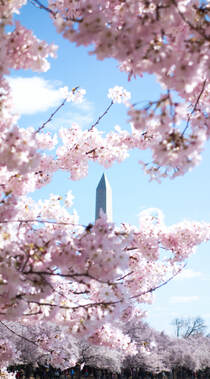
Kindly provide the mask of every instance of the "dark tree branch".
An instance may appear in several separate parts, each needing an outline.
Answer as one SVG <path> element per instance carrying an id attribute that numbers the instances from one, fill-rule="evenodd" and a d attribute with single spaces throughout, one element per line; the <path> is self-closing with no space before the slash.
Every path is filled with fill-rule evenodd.
<path id="1" fill-rule="evenodd" d="M 51 120 L 52 122 L 52 120 L 55 115 L 65 104 L 68 98 L 67 96 L 63 101 L 55 110 L 45 122 L 35 131 L 35 134 L 40 132 Z M 78 86 L 72 89 L 72 93 L 76 93 L 74 92 L 80 87 Z"/>
<path id="2" fill-rule="evenodd" d="M 15 223 L 25 224 L 30 223 L 38 223 L 45 224 L 45 223 L 49 224 L 62 225 L 66 226 L 70 225 L 75 226 L 80 226 L 87 227 L 84 225 L 80 224 L 76 224 L 68 222 L 61 222 L 49 220 L 33 219 L 19 219 L 15 220 L 2 220 L 1 219 L 0 224 Z"/>
<path id="3" fill-rule="evenodd" d="M 154 287 L 139 294 L 131 297 L 131 299 L 133 299 L 144 295 L 148 293 L 151 293 L 160 288 L 166 285 L 167 284 L 179 274 L 183 269 L 186 265 L 185 266 L 180 268 L 177 272 L 164 282 Z"/>
<path id="4" fill-rule="evenodd" d="M 30 270 L 30 271 L 24 272 L 22 273 L 26 275 L 30 275 L 49 276 L 57 276 L 57 277 L 73 279 L 78 278 L 84 278 L 86 277 L 90 279 L 98 282 L 104 284 L 112 285 L 116 285 L 116 283 L 107 281 L 102 281 L 102 280 L 91 275 L 87 272 L 83 273 L 63 274 L 62 274 L 58 272 L 54 272 L 42 271 L 38 272 Z"/>
<path id="5" fill-rule="evenodd" d="M 43 306 L 47 306 L 52 308 L 56 307 L 60 309 L 73 310 L 79 309 L 82 308 L 90 308 L 100 306 L 106 308 L 109 306 L 114 305 L 117 303 L 121 302 L 120 300 L 111 302 L 100 302 L 90 303 L 74 306 L 73 307 L 62 305 L 50 303 L 41 303 L 37 301 L 33 301 L 31 300 L 26 302 L 29 304 L 36 304 L 41 307 Z"/>
<path id="6" fill-rule="evenodd" d="M 179 15 L 186 24 L 193 30 L 202 36 L 205 40 L 210 41 L 210 36 L 205 34 L 204 30 L 198 26 L 193 25 L 184 15 L 183 12 L 180 11 L 177 3 L 176 0 L 172 0 L 172 2 L 174 5 Z"/>
<path id="7" fill-rule="evenodd" d="M 38 8 L 39 8 L 49 13 L 50 14 L 55 18 L 56 18 L 56 17 L 59 12 L 54 11 L 50 8 L 46 6 L 42 3 L 41 2 L 40 0 L 30 0 L 31 4 Z M 72 17 L 64 17 L 65 22 L 66 21 L 70 21 L 79 23 L 83 21 L 83 19 L 80 19 Z"/>
<path id="8" fill-rule="evenodd" d="M 67 99 L 66 97 L 63 101 L 50 116 L 47 121 L 44 122 L 35 132 L 35 134 L 40 132 L 51 120 L 52 122 L 52 120 L 54 116 L 65 104 L 67 100 Z"/>
<path id="9" fill-rule="evenodd" d="M 0 322 L 1 326 L 2 325 L 12 333 L 18 337 L 25 340 L 26 341 L 36 346 L 40 346 L 38 344 L 31 340 L 19 334 L 10 328 L 5 324 L 1 321 Z"/>
<path id="10" fill-rule="evenodd" d="M 57 17 L 56 16 L 57 13 L 48 7 L 47 7 L 38 0 L 30 0 L 31 3 L 35 6 L 46 11 L 52 15 L 53 17 Z"/>
<path id="11" fill-rule="evenodd" d="M 204 91 L 206 85 L 207 79 L 205 79 L 203 83 L 201 91 L 197 99 L 191 112 L 188 117 L 186 125 L 181 135 L 183 138 L 184 133 L 185 133 L 189 126 L 189 123 L 191 119 L 192 114 L 197 110 L 197 105 L 198 107 L 199 102 Z"/>
<path id="12" fill-rule="evenodd" d="M 99 124 L 100 120 L 106 115 L 114 103 L 113 104 L 113 99 L 102 115 L 99 116 L 97 120 L 89 129 L 90 132 L 95 126 Z"/>
<path id="13" fill-rule="evenodd" d="M 72 307 L 63 305 L 63 306 L 57 305 L 59 304 L 47 303 L 41 303 L 37 301 L 27 301 L 29 305 L 30 304 L 36 304 L 41 307 L 44 306 L 55 307 L 59 307 L 60 309 L 73 310 L 79 309 L 82 308 L 90 308 L 100 306 L 103 308 L 106 308 L 110 306 L 113 306 L 122 302 L 124 301 L 122 300 L 115 300 L 117 301 L 104 302 L 100 302 L 90 303 L 79 305 Z M 142 292 L 137 295 L 130 297 L 130 301 L 131 300 L 144 295 L 148 293 L 151 293 L 160 288 L 164 286 L 180 273 L 183 268 L 182 266 L 173 276 L 172 276 L 164 282 L 154 287 Z"/>
<path id="14" fill-rule="evenodd" d="M 177 318 L 171 322 L 173 323 L 171 324 L 175 325 L 176 330 L 176 336 L 178 337 L 187 338 L 198 335 L 203 335 L 204 331 L 206 328 L 206 326 L 204 321 L 201 317 L 197 317 L 195 318 Z"/>

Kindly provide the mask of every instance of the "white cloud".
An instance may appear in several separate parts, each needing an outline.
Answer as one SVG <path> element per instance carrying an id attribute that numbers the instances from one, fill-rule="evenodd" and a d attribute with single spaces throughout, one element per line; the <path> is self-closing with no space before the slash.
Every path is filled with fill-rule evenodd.
<path id="1" fill-rule="evenodd" d="M 67 93 L 67 87 L 62 87 L 60 82 L 46 80 L 37 76 L 27 78 L 23 77 L 9 77 L 7 78 L 11 87 L 14 104 L 13 111 L 21 115 L 30 115 L 46 111 L 50 108 L 54 108 L 52 112 L 61 104 Z M 55 130 L 61 127 L 71 127 L 72 123 L 77 123 L 82 127 L 87 128 L 91 126 L 94 120 L 94 105 L 85 98 L 82 103 L 67 102 L 61 115 L 58 113 L 46 127 L 49 130 Z"/>
<path id="2" fill-rule="evenodd" d="M 59 127 L 64 127 L 68 128 L 71 127 L 72 123 L 77 123 L 81 127 L 87 129 L 92 126 L 93 120 L 93 109 L 91 105 L 90 104 L 89 110 L 87 106 L 86 111 L 86 112 L 80 111 L 82 112 L 74 111 L 75 110 L 65 112 L 62 117 L 57 116 L 59 117 L 53 119 L 53 121 L 49 124 L 48 125 L 48 130 L 55 130 L 61 128 Z"/>
<path id="3" fill-rule="evenodd" d="M 64 89 L 66 88 L 58 85 L 58 82 L 49 81 L 44 79 L 37 76 L 27 78 L 23 77 L 11 77 L 7 78 L 11 87 L 14 104 L 14 112 L 21 115 L 32 114 L 45 111 L 52 107 L 58 106 L 64 98 L 65 94 Z"/>
<path id="4" fill-rule="evenodd" d="M 194 302 L 199 300 L 199 297 L 197 296 L 172 296 L 169 300 L 169 301 L 171 304 L 184 303 L 189 303 Z"/>
<path id="5" fill-rule="evenodd" d="M 177 280 L 182 279 L 186 279 L 199 278 L 203 277 L 203 274 L 202 273 L 198 271 L 194 271 L 193 269 L 184 269 L 179 275 L 178 274 L 176 278 Z"/>

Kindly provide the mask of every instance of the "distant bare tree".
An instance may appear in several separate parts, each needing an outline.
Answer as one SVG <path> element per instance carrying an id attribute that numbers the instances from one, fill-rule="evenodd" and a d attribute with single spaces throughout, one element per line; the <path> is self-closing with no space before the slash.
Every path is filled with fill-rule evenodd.
<path id="1" fill-rule="evenodd" d="M 172 321 L 172 323 L 175 327 L 175 333 L 177 337 L 190 338 L 188 337 L 197 336 L 203 336 L 205 331 L 207 327 L 206 327 L 204 319 L 198 316 L 199 317 L 191 318 L 177 318 Z"/>

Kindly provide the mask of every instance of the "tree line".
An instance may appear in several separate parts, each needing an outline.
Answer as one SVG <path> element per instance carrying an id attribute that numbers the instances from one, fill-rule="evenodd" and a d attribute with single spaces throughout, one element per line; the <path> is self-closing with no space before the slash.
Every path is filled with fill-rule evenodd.
<path id="1" fill-rule="evenodd" d="M 9 371 L 19 371 L 26 376 L 30 377 L 34 373 L 38 378 L 41 374 L 46 378 L 50 375 L 69 375 L 75 378 L 88 376 L 100 378 L 115 376 L 118 378 L 140 377 L 145 378 L 150 376 L 155 378 L 159 378 L 163 377 L 176 379 L 192 377 L 208 377 L 210 368 L 210 337 L 204 334 L 205 324 L 202 318 L 198 317 L 193 319 L 182 319 L 185 328 L 182 332 L 193 330 L 187 336 L 171 337 L 163 332 L 159 332 L 150 327 L 148 324 L 138 320 L 126 325 L 126 331 L 130 337 L 132 342 L 136 343 L 136 354 L 134 355 L 125 350 L 111 349 L 108 347 L 94 345 L 80 339 L 74 339 L 67 334 L 67 328 L 56 327 L 55 331 L 53 324 L 45 324 L 42 329 L 35 330 L 34 327 L 26 327 L 9 324 L 7 329 L 1 325 L 0 332 L 13 343 L 13 348 L 17 350 L 19 357 L 8 363 L 7 367 Z M 59 335 L 63 333 L 66 335 L 66 342 L 63 346 L 63 361 L 56 351 L 59 343 Z M 56 341 L 54 345 L 51 344 L 52 336 L 52 332 Z M 200 328 L 194 329 L 195 323 L 200 325 Z M 177 324 L 177 318 L 173 323 Z M 61 342 L 64 336 L 61 336 Z M 39 340 L 39 347 L 37 344 Z"/>

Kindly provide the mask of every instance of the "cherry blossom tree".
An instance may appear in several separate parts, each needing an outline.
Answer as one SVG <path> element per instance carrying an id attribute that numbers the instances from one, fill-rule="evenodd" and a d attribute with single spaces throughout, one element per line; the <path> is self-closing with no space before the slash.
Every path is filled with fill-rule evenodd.
<path id="1" fill-rule="evenodd" d="M 104 346 L 95 346 L 81 339 L 72 338 L 72 335 L 68 333 L 68 327 L 54 324 L 48 322 L 30 325 L 10 322 L 1 322 L 0 329 L 0 333 L 3 338 L 1 354 L 1 367 L 8 366 L 29 365 L 35 369 L 37 365 L 45 367 L 51 366 L 54 368 L 60 368 L 62 371 L 71 367 L 77 366 L 77 376 L 86 366 L 96 369 L 104 369 L 110 372 L 118 372 L 125 373 L 129 369 L 133 376 L 137 372 L 158 374 L 164 372 L 168 376 L 174 373 L 174 378 L 184 375 L 202 372 L 204 373 L 208 371 L 210 367 L 210 341 L 209 337 L 197 336 L 187 338 L 177 338 L 171 337 L 162 332 L 155 331 L 147 324 L 138 319 L 134 319 L 125 325 L 122 323 L 123 332 L 128 334 L 132 342 L 135 342 L 136 350 L 135 356 L 131 351 L 120 348 L 115 349 Z"/>
<path id="2" fill-rule="evenodd" d="M 136 319 L 128 323 L 125 327 L 126 331 L 129 335 L 133 341 L 135 341 L 137 349 L 137 354 L 133 355 L 128 354 L 124 361 L 124 366 L 125 368 L 129 367 L 133 370 L 137 369 L 141 369 L 147 372 L 157 373 L 162 372 L 168 372 L 172 369 L 169 365 L 169 346 L 171 342 L 171 338 L 165 334 L 158 332 L 152 328 L 146 323 L 140 320 Z"/>
<path id="3" fill-rule="evenodd" d="M 199 244 L 210 239 L 210 225 L 206 223 L 184 222 L 167 227 L 159 210 L 149 210 L 141 213 L 138 227 L 123 224 L 118 227 L 112 223 L 108 223 L 105 214 L 93 225 L 81 226 L 76 213 L 70 210 L 73 197 L 70 191 L 63 200 L 56 194 L 51 194 L 47 200 L 35 202 L 28 195 L 49 183 L 54 173 L 60 169 L 68 171 L 72 180 L 77 180 L 88 174 L 88 162 L 93 161 L 107 167 L 126 158 L 130 150 L 137 148 L 141 150 L 150 149 L 152 153 L 152 164 L 142 163 L 152 180 L 167 176 L 172 177 L 183 174 L 198 163 L 205 142 L 209 137 L 209 83 L 208 79 L 209 53 L 209 32 L 208 5 L 194 1 L 146 1 L 122 0 L 106 1 L 92 0 L 54 1 L 50 0 L 48 4 L 33 0 L 33 4 L 46 12 L 46 17 L 51 17 L 59 33 L 78 45 L 91 45 L 98 59 L 109 57 L 115 58 L 120 64 L 120 69 L 127 72 L 129 79 L 145 72 L 154 73 L 164 88 L 160 99 L 141 108 L 131 103 L 131 95 L 125 90 L 117 86 L 109 91 L 110 104 L 104 114 L 116 103 L 122 103 L 127 107 L 131 128 L 130 132 L 119 128 L 103 136 L 97 127 L 103 115 L 87 130 L 82 130 L 79 125 L 74 124 L 68 129 L 61 128 L 58 136 L 46 132 L 45 126 L 66 101 L 81 101 L 85 90 L 79 88 L 65 89 L 63 102 L 45 122 L 36 130 L 32 127 L 22 128 L 12 110 L 11 91 L 6 77 L 12 69 L 30 69 L 34 71 L 45 71 L 49 69 L 48 57 L 56 57 L 56 47 L 40 40 L 13 17 L 28 0 L 0 0 L 0 35 L 1 43 L 0 66 L 0 295 L 0 322 L 20 321 L 26 325 L 30 323 L 49 322 L 67 327 L 70 336 L 85 338 L 89 343 L 122 348 L 134 354 L 137 346 L 119 327 L 119 321 L 126 322 L 137 312 L 143 317 L 139 305 L 151 302 L 153 291 L 166 283 L 183 268 L 183 263 Z M 13 357 L 13 348 L 5 337 L 1 354 Z M 56 330 L 52 328 L 52 339 L 54 344 Z M 175 100 L 177 93 L 181 100 Z M 64 347 L 60 341 L 60 351 Z"/>
<path id="4" fill-rule="evenodd" d="M 136 147 L 141 150 L 150 149 L 152 153 L 152 163 L 142 163 L 147 173 L 155 180 L 165 176 L 173 176 L 181 175 L 200 162 L 200 155 L 209 136 L 209 54 L 210 30 L 208 14 L 209 6 L 206 2 L 193 0 L 153 1 L 100 1 L 92 0 L 71 2 L 71 7 L 66 0 L 58 2 L 50 0 L 48 8 L 42 6 L 40 1 L 34 1 L 37 5 L 49 12 L 58 31 L 67 39 L 74 42 L 79 46 L 93 44 L 93 49 L 91 53 L 101 60 L 107 57 L 112 57 L 118 61 L 120 69 L 128 74 L 129 79 L 141 75 L 146 72 L 155 74 L 164 89 L 163 93 L 157 101 L 150 102 L 140 109 L 138 105 L 131 105 L 128 111 L 129 117 L 134 129 L 129 133 L 116 133 L 114 139 L 120 140 L 125 150 Z M 95 147 L 93 157 L 100 160 L 101 148 Z M 178 94 L 181 100 L 175 100 L 174 91 Z"/>
<path id="5" fill-rule="evenodd" d="M 80 367 L 87 366 L 100 369 L 106 369 L 111 372 L 120 372 L 122 368 L 124 359 L 127 354 L 126 351 L 118 350 L 114 349 L 110 349 L 110 347 L 100 346 L 96 346 L 85 343 L 82 341 L 78 341 L 80 356 L 79 360 L 78 360 L 77 364 L 80 364 Z"/>
<path id="6" fill-rule="evenodd" d="M 74 338 L 70 335 L 68 335 L 68 328 L 51 323 L 38 323 L 31 325 L 27 325 L 22 323 L 6 322 L 0 322 L 0 334 L 4 341 L 9 341 L 9 344 L 2 344 L 1 365 L 4 367 L 8 366 L 8 362 L 10 365 L 23 364 L 32 364 L 35 368 L 38 362 L 41 366 L 46 364 L 61 368 L 62 370 L 76 365 L 79 360 L 80 356 L 79 341 Z M 8 350 L 11 345 L 10 351 L 6 351 L 6 346 Z"/>
<path id="7" fill-rule="evenodd" d="M 166 335 L 165 333 L 156 331 L 147 324 L 137 320 L 135 322 L 131 321 L 126 327 L 127 332 L 136 344 L 138 351 L 136 355 L 125 357 L 124 364 L 124 368 L 138 369 L 142 369 L 146 372 L 154 373 L 164 372 L 169 374 L 171 372 L 177 373 L 177 377 L 187 377 L 187 372 L 191 373 L 202 372 L 210 368 L 209 353 L 210 340 L 209 337 L 197 336 L 193 336 L 186 338 L 176 338 Z M 185 371 L 186 376 L 182 376 Z"/>
<path id="8" fill-rule="evenodd" d="M 127 351 L 122 349 L 115 350 L 105 346 L 95 346 L 80 339 L 73 338 L 69 331 L 67 326 L 56 325 L 52 323 L 47 322 L 30 325 L 21 323 L 7 322 L 0 322 L 0 335 L 2 336 L 1 355 L 1 367 L 11 366 L 20 364 L 23 365 L 31 365 L 35 367 L 39 364 L 43 366 L 50 365 L 55 368 L 59 368 L 62 370 L 79 365 L 81 371 L 84 366 L 106 369 L 112 372 L 120 372 L 123 360 L 127 354 Z"/>

